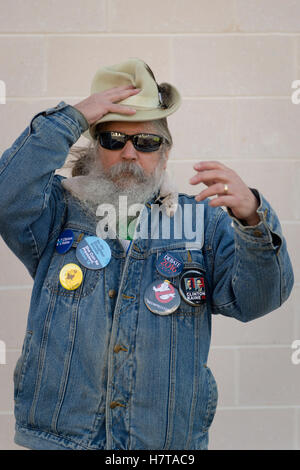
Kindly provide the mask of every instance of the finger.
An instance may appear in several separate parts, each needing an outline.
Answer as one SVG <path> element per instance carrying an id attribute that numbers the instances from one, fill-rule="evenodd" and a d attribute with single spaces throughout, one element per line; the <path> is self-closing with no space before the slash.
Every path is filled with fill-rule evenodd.
<path id="1" fill-rule="evenodd" d="M 128 85 L 124 85 L 115 87 L 105 90 L 105 92 L 109 93 L 113 93 L 127 89 L 135 89 L 136 87 L 134 85 L 130 84 Z"/>
<path id="2" fill-rule="evenodd" d="M 118 93 L 118 95 L 114 95 L 114 96 L 110 98 L 112 102 L 116 102 L 124 100 L 124 99 L 137 94 L 142 90 L 138 89 L 135 89 L 133 90 L 125 90 L 122 92 Z"/>
<path id="3" fill-rule="evenodd" d="M 208 170 L 206 171 L 200 171 L 189 180 L 190 185 L 191 184 L 197 184 L 201 182 L 205 183 L 206 184 L 212 184 L 216 181 L 221 181 L 226 182 L 227 178 L 227 177 L 223 170 Z"/>
<path id="4" fill-rule="evenodd" d="M 223 169 L 227 168 L 225 165 L 218 161 L 202 161 L 197 163 L 192 167 L 196 170 L 213 169 Z"/>
<path id="5" fill-rule="evenodd" d="M 105 93 L 110 96 L 115 96 L 117 97 L 121 95 L 133 93 L 141 91 L 141 89 L 139 88 L 134 87 L 133 85 L 128 85 L 130 86 L 117 87 L 112 89 L 106 90 L 106 92 Z"/>
<path id="6" fill-rule="evenodd" d="M 222 195 L 224 192 L 224 184 L 222 183 L 212 184 L 209 188 L 207 188 L 198 194 L 195 198 L 198 201 L 200 201 L 209 197 L 216 195 Z"/>
<path id="7" fill-rule="evenodd" d="M 112 104 L 109 108 L 108 112 L 112 112 L 113 113 L 130 115 L 136 113 L 136 110 L 132 108 L 124 106 L 125 105 L 116 105 Z"/>
<path id="8" fill-rule="evenodd" d="M 217 197 L 216 197 L 210 200 L 209 202 L 209 206 L 214 207 L 221 206 L 230 207 L 230 208 L 234 207 L 235 201 L 236 203 L 234 196 L 227 195 L 223 196 L 224 195 Z"/>

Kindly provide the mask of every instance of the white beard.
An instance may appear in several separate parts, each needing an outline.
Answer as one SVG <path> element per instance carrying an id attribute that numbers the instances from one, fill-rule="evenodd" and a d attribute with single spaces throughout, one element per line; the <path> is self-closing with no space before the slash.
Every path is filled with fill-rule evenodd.
<path id="1" fill-rule="evenodd" d="M 114 207 L 114 212 L 117 216 L 117 220 L 110 219 L 110 215 L 106 216 L 109 227 L 115 227 L 118 233 L 120 226 L 130 223 L 136 216 L 128 216 L 127 211 L 123 213 L 121 200 L 126 196 L 127 200 L 127 209 L 134 204 L 143 205 L 157 194 L 162 202 L 168 216 L 172 217 L 177 209 L 178 195 L 173 186 L 165 170 L 163 168 L 165 162 L 161 159 L 152 174 L 148 175 L 144 171 L 140 166 L 135 163 L 129 162 L 121 162 L 114 165 L 105 171 L 98 158 L 84 168 L 84 175 L 68 178 L 62 181 L 63 186 L 77 201 L 86 214 L 90 216 L 97 222 L 104 218 L 100 215 L 99 206 L 103 206 L 108 204 Z M 115 233 L 114 228 L 112 233 Z"/>
<path id="2" fill-rule="evenodd" d="M 151 175 L 147 175 L 141 167 L 134 163 L 128 162 L 120 162 L 109 169 L 104 171 L 99 163 L 95 165 L 90 169 L 88 174 L 69 178 L 62 181 L 62 186 L 74 196 L 82 208 L 90 215 L 96 216 L 97 207 L 101 204 L 111 204 L 118 214 L 120 196 L 127 196 L 127 206 L 137 203 L 143 204 L 152 199 L 154 195 L 159 193 L 160 187 L 164 178 L 165 171 L 163 171 L 161 161 Z"/>

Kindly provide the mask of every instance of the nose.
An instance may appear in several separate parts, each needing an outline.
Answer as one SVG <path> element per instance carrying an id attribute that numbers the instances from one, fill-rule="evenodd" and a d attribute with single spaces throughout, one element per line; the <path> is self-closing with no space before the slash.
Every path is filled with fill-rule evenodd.
<path id="1" fill-rule="evenodd" d="M 136 150 L 133 145 L 133 143 L 129 140 L 128 140 L 125 145 L 121 152 L 120 157 L 125 160 L 137 160 L 138 158 L 138 154 Z"/>

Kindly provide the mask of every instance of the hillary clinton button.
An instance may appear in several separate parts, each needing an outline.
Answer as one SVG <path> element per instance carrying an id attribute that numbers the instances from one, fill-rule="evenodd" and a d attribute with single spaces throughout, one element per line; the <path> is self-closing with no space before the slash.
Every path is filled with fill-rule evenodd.
<path id="1" fill-rule="evenodd" d="M 161 254 L 157 260 L 156 265 L 157 271 L 164 276 L 169 277 L 173 277 L 178 276 L 181 272 L 183 268 L 183 263 L 182 259 L 178 254 L 174 255 L 170 252 L 166 252 L 166 253 Z"/>
<path id="2" fill-rule="evenodd" d="M 167 315 L 173 313 L 177 309 L 180 304 L 180 296 L 177 289 L 171 284 L 169 280 L 157 280 L 150 284 L 146 289 L 144 297 L 144 301 L 149 310 L 153 313 L 161 315 Z"/>
<path id="3" fill-rule="evenodd" d="M 76 264 L 70 263 L 63 266 L 60 272 L 59 277 L 60 282 L 63 287 L 68 290 L 74 290 L 78 288 L 81 284 L 83 279 L 83 274 L 81 268 Z"/>
<path id="4" fill-rule="evenodd" d="M 204 276 L 202 272 L 197 270 L 189 270 L 184 272 L 180 279 L 179 284 L 179 290 L 181 295 L 186 302 L 191 305 L 196 306 L 200 304 L 205 301 L 206 301 L 205 282 Z"/>
<path id="5" fill-rule="evenodd" d="M 57 240 L 56 247 L 56 249 L 58 253 L 63 254 L 67 252 L 71 247 L 73 243 L 74 238 L 74 234 L 72 230 L 71 229 L 67 229 L 63 231 L 62 231 Z"/>
<path id="6" fill-rule="evenodd" d="M 76 256 L 78 260 L 81 264 L 89 269 L 97 270 L 105 267 L 109 262 L 111 258 L 111 251 L 109 245 L 105 241 L 98 237 L 94 236 L 86 236 L 78 245 L 76 251 Z"/>

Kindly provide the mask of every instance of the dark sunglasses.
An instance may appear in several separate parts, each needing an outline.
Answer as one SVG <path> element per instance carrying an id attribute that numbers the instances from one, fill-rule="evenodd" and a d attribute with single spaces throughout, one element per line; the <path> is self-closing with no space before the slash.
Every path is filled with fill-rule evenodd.
<path id="1" fill-rule="evenodd" d="M 142 133 L 131 135 L 127 135 L 123 133 L 115 131 L 108 131 L 99 133 L 97 137 L 100 143 L 100 145 L 106 149 L 113 150 L 119 150 L 123 148 L 128 140 L 131 140 L 136 150 L 143 152 L 153 152 L 158 150 L 165 139 L 161 136 L 154 134 Z"/>

